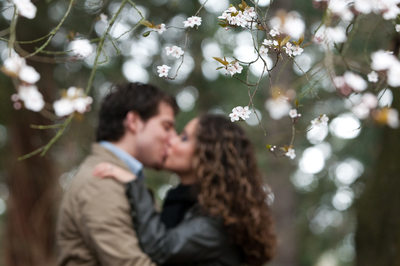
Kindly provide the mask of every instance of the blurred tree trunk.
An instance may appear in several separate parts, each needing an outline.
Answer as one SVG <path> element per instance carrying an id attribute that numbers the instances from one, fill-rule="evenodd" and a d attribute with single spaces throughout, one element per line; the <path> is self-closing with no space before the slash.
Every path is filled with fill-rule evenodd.
<path id="1" fill-rule="evenodd" d="M 400 130 L 384 127 L 382 136 L 380 148 L 377 144 L 377 159 L 375 172 L 367 180 L 364 192 L 358 203 L 357 210 L 357 219 L 358 223 L 355 240 L 356 248 L 356 266 L 371 266 L 382 265 L 389 266 L 400 265 L 400 194 L 399 190 L 400 186 L 400 162 L 397 155 L 400 150 Z M 393 91 L 393 100 L 392 108 L 400 111 L 400 93 L 396 87 Z M 400 37 L 395 35 L 393 39 L 393 48 L 394 54 L 398 54 L 400 50 Z"/>
<path id="2" fill-rule="evenodd" d="M 375 173 L 368 177 L 364 192 L 358 203 L 357 212 L 358 225 L 355 242 L 356 242 L 357 266 L 373 266 L 382 265 L 389 266 L 400 265 L 400 161 L 397 155 L 400 150 L 400 130 L 396 130 L 386 127 L 383 131 L 381 146 L 377 153 L 378 153 Z M 400 103 L 399 98 L 400 94 L 397 92 L 394 93 L 394 107 L 399 111 Z"/>
<path id="3" fill-rule="evenodd" d="M 30 128 L 30 124 L 52 124 L 52 122 L 40 115 L 28 110 L 23 109 L 13 112 L 8 126 L 10 135 L 9 155 L 7 168 L 7 182 L 9 189 L 8 208 L 6 220 L 6 233 L 4 241 L 5 250 L 4 255 L 5 265 L 14 266 L 39 266 L 54 265 L 55 209 L 57 201 L 56 192 L 57 185 L 54 161 L 49 155 L 42 157 L 38 155 L 22 161 L 18 161 L 18 157 L 26 154 L 46 144 L 54 133 L 50 130 L 39 130 Z M 46 102 L 51 102 L 54 87 L 53 70 L 54 65 L 34 62 L 28 60 L 28 64 L 33 66 L 41 74 L 41 78 L 37 85 L 43 95 Z M 42 29 L 33 29 L 28 20 L 21 20 L 18 26 L 18 40 L 29 39 L 32 34 L 43 36 Z M 27 51 L 33 51 L 34 47 L 40 45 L 36 43 L 21 47 Z"/>
<path id="4" fill-rule="evenodd" d="M 43 144 L 46 140 L 41 137 L 42 132 L 29 129 L 29 125 L 26 121 L 35 121 L 30 117 L 35 116 L 23 111 L 18 111 L 14 118 L 13 124 L 9 127 L 11 137 L 11 147 L 9 163 L 9 172 L 7 181 L 10 193 L 8 201 L 8 208 L 6 224 L 6 236 L 4 241 L 5 247 L 5 264 L 11 266 L 49 265 L 52 264 L 54 245 L 54 226 L 55 222 L 54 207 L 54 196 L 55 177 L 51 160 L 47 157 L 36 156 L 23 161 L 17 161 L 18 157 L 31 151 L 38 147 L 37 144 Z M 37 122 L 44 119 L 36 119 Z"/>

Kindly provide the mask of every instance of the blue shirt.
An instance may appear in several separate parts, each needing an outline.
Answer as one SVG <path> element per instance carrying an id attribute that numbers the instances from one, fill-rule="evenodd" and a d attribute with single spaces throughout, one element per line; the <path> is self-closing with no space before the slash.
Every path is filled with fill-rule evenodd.
<path id="1" fill-rule="evenodd" d="M 133 173 L 137 176 L 140 177 L 143 169 L 143 164 L 136 159 L 128 153 L 125 151 L 119 148 L 113 144 L 107 141 L 100 141 L 99 144 L 105 148 L 110 151 L 126 164 L 131 171 Z"/>

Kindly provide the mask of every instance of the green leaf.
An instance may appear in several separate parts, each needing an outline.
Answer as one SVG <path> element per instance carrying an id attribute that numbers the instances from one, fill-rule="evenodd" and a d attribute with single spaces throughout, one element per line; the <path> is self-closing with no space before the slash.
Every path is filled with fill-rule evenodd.
<path id="1" fill-rule="evenodd" d="M 140 25 L 141 24 L 145 26 L 150 28 L 154 28 L 154 24 L 150 22 L 147 20 L 144 20 L 140 21 Z"/>
<path id="2" fill-rule="evenodd" d="M 213 59 L 219 62 L 225 66 L 227 66 L 229 63 L 225 60 L 222 59 L 218 57 L 213 57 Z"/>
<path id="3" fill-rule="evenodd" d="M 280 42 L 280 46 L 284 46 L 290 39 L 291 37 L 290 36 L 287 36 Z"/>

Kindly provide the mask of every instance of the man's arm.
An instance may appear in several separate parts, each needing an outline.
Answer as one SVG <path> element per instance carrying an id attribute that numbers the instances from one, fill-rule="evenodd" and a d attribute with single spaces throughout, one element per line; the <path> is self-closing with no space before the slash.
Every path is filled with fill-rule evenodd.
<path id="1" fill-rule="evenodd" d="M 91 184 L 96 192 L 89 197 L 82 207 L 82 217 L 81 223 L 83 226 L 83 232 L 85 239 L 94 250 L 101 265 L 114 265 L 129 266 L 133 265 L 144 266 L 154 266 L 151 260 L 140 248 L 136 234 L 133 228 L 130 212 L 130 208 L 122 185 L 111 179 L 97 179 Z"/>

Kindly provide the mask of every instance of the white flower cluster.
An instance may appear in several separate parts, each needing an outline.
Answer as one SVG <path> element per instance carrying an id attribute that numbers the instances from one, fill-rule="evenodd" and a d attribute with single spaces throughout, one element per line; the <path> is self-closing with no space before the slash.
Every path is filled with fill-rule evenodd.
<path id="1" fill-rule="evenodd" d="M 17 8 L 18 14 L 29 19 L 31 19 L 35 18 L 37 10 L 36 6 L 32 4 L 31 0 L 13 0 L 13 2 Z"/>
<path id="2" fill-rule="evenodd" d="M 287 97 L 281 95 L 281 96 L 269 98 L 265 103 L 265 107 L 269 113 L 271 118 L 275 120 L 278 120 L 286 116 L 290 112 L 291 106 L 289 102 Z"/>
<path id="3" fill-rule="evenodd" d="M 370 56 L 372 60 L 371 67 L 373 70 L 386 73 L 387 77 L 387 84 L 393 87 L 399 87 L 400 85 L 400 61 L 394 56 L 392 52 L 380 50 L 375 52 Z"/>
<path id="4" fill-rule="evenodd" d="M 12 51 L 11 56 L 6 59 L 2 69 L 5 74 L 14 78 L 18 78 L 21 82 L 18 88 L 18 97 L 14 97 L 16 101 L 20 100 L 24 102 L 24 106 L 28 109 L 33 111 L 38 112 L 42 110 L 45 104 L 44 100 L 42 95 L 34 84 L 40 79 L 40 74 L 31 66 L 27 65 L 25 59 L 20 57 L 15 51 Z"/>
<path id="5" fill-rule="evenodd" d="M 389 20 L 394 19 L 400 14 L 400 7 L 399 9 L 398 5 L 400 2 L 400 0 L 354 0 L 354 8 L 357 12 L 361 13 L 366 14 L 372 13 L 381 14 L 385 20 Z"/>
<path id="6" fill-rule="evenodd" d="M 92 98 L 85 95 L 83 89 L 74 87 L 70 87 L 67 91 L 65 96 L 58 100 L 54 102 L 53 106 L 57 116 L 62 117 L 69 115 L 75 112 L 81 113 L 81 114 L 87 111 L 92 102 Z"/>
<path id="7" fill-rule="evenodd" d="M 301 115 L 302 114 L 298 113 L 297 109 L 291 109 L 289 112 L 289 116 L 293 119 L 295 119 L 301 117 Z"/>
<path id="8" fill-rule="evenodd" d="M 300 14 L 294 11 L 287 13 L 284 11 L 278 11 L 276 16 L 272 17 L 269 22 L 269 26 L 273 29 L 279 31 L 278 35 L 281 33 L 288 35 L 292 38 L 298 40 L 303 36 L 305 29 L 305 23 L 301 17 Z M 272 31 L 270 31 L 270 35 L 275 38 Z"/>
<path id="9" fill-rule="evenodd" d="M 377 72 L 373 71 L 372 71 L 366 76 L 368 77 L 368 81 L 372 83 L 374 83 L 378 82 L 379 77 Z"/>
<path id="10" fill-rule="evenodd" d="M 44 107 L 45 103 L 42 95 L 39 91 L 36 85 L 20 85 L 18 88 L 18 94 L 13 95 L 12 99 L 14 102 L 14 108 L 19 109 L 20 105 L 21 104 L 17 102 L 20 100 L 24 103 L 25 108 L 32 111 L 37 112 L 41 111 Z"/>
<path id="11" fill-rule="evenodd" d="M 166 26 L 163 22 L 162 24 L 160 24 L 154 27 L 154 30 L 159 34 L 161 34 L 165 32 L 166 30 Z"/>
<path id="12" fill-rule="evenodd" d="M 354 16 L 353 12 L 365 14 L 373 13 L 382 15 L 385 20 L 389 20 L 394 19 L 400 14 L 400 8 L 397 6 L 400 2 L 399 0 L 344 0 L 330 0 L 328 5 L 328 9 L 335 15 L 339 17 L 344 21 L 348 21 L 352 20 Z"/>
<path id="13" fill-rule="evenodd" d="M 261 44 L 264 46 L 270 48 L 275 48 L 279 46 L 279 44 L 277 40 L 271 39 L 264 39 L 263 43 Z"/>
<path id="14" fill-rule="evenodd" d="M 346 31 L 343 27 L 339 26 L 333 27 L 328 27 L 322 26 L 315 34 L 313 38 L 313 41 L 319 44 L 323 43 L 327 45 L 329 47 L 333 45 L 335 43 L 342 43 L 346 41 L 347 39 L 346 35 Z"/>
<path id="15" fill-rule="evenodd" d="M 169 70 L 172 68 L 170 67 L 169 66 L 164 64 L 165 65 L 157 66 L 157 71 L 159 75 L 159 77 L 168 77 Z"/>
<path id="16" fill-rule="evenodd" d="M 351 111 L 360 119 L 366 119 L 369 115 L 371 110 L 375 109 L 378 105 L 378 100 L 376 96 L 374 94 L 370 93 L 366 93 L 364 94 L 363 94 L 359 101 L 351 108 Z"/>
<path id="17" fill-rule="evenodd" d="M 171 47 L 166 47 L 165 50 L 167 55 L 170 56 L 177 58 L 179 58 L 184 55 L 184 51 L 179 47 L 177 46 L 173 46 Z M 159 75 L 159 77 L 163 77 L 167 78 L 168 76 L 169 71 L 171 68 L 170 66 L 163 64 L 165 65 L 157 66 L 157 71 Z"/>
<path id="18" fill-rule="evenodd" d="M 283 48 L 287 54 L 288 56 L 293 57 L 300 55 L 303 53 L 303 48 L 302 48 L 298 45 L 294 45 L 290 42 L 288 42 Z"/>
<path id="19" fill-rule="evenodd" d="M 169 55 L 176 58 L 180 58 L 184 53 L 184 52 L 181 47 L 176 46 L 168 47 L 168 46 L 165 48 L 166 52 L 166 53 L 169 57 Z"/>
<path id="20" fill-rule="evenodd" d="M 351 108 L 352 113 L 353 112 L 355 116 L 362 120 L 363 120 L 371 116 L 376 123 L 387 125 L 392 128 L 399 128 L 399 119 L 397 110 L 389 107 L 385 107 L 378 110 L 378 100 L 377 96 L 371 93 L 366 93 L 359 97 L 351 100 L 355 103 Z"/>
<path id="21" fill-rule="evenodd" d="M 3 71 L 8 75 L 12 77 L 17 77 L 22 81 L 27 83 L 32 84 L 36 83 L 40 78 L 40 74 L 32 67 L 26 64 L 26 63 L 25 59 L 20 57 L 17 53 L 13 51 L 11 57 L 8 57 L 4 62 Z"/>
<path id="22" fill-rule="evenodd" d="M 359 92 L 364 91 L 367 87 L 368 86 L 366 81 L 360 76 L 359 75 L 349 71 L 346 71 L 344 75 L 342 76 L 338 76 L 333 79 L 333 81 L 336 87 L 344 96 L 348 96 L 349 95 L 353 92 Z"/>
<path id="23" fill-rule="evenodd" d="M 88 57 L 93 51 L 93 48 L 88 39 L 78 39 L 71 42 L 68 47 L 68 50 L 71 50 L 71 54 L 81 59 L 84 58 Z"/>
<path id="24" fill-rule="evenodd" d="M 225 67 L 228 73 L 232 76 L 237 73 L 242 73 L 240 72 L 244 69 L 243 68 L 238 62 L 239 61 L 233 61 L 231 62 Z"/>
<path id="25" fill-rule="evenodd" d="M 325 115 L 327 114 L 323 114 L 319 116 L 311 121 L 311 125 L 314 126 L 328 126 L 328 124 L 329 118 Z"/>
<path id="26" fill-rule="evenodd" d="M 293 158 L 294 160 L 296 156 L 295 151 L 293 148 L 288 148 L 286 154 L 285 152 L 285 156 L 286 156 L 293 160 Z"/>
<path id="27" fill-rule="evenodd" d="M 185 29 L 186 28 L 190 27 L 192 28 L 196 26 L 200 26 L 202 21 L 201 17 L 195 16 L 190 16 L 192 17 L 188 17 L 187 20 L 183 21 Z"/>
<path id="28" fill-rule="evenodd" d="M 251 113 L 248 106 L 242 107 L 243 106 L 238 106 L 232 109 L 232 113 L 229 114 L 229 116 L 232 122 L 239 121 L 240 119 L 240 118 L 244 120 L 248 119 Z"/>
<path id="29" fill-rule="evenodd" d="M 227 22 L 227 24 L 234 26 L 246 27 L 251 25 L 252 21 L 254 21 L 257 17 L 254 7 L 251 7 L 247 6 L 243 11 L 241 10 L 237 10 L 236 7 L 232 6 L 227 9 L 227 10 L 223 11 L 222 15 L 218 17 L 218 18 Z"/>

